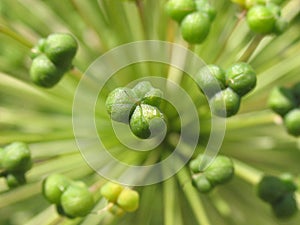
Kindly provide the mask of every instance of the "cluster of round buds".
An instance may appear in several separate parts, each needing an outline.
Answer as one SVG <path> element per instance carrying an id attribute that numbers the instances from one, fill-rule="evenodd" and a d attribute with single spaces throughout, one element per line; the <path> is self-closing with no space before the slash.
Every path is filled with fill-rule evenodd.
<path id="1" fill-rule="evenodd" d="M 169 0 L 166 4 L 166 10 L 169 16 L 180 24 L 182 37 L 188 42 L 192 44 L 199 44 L 203 42 L 206 38 L 210 30 L 211 24 L 214 19 L 216 15 L 216 10 L 210 4 L 208 0 Z"/>
<path id="2" fill-rule="evenodd" d="M 294 136 L 299 136 L 300 134 L 300 82 L 290 88 L 280 87 L 275 87 L 270 94 L 268 101 L 268 105 L 274 112 L 278 114 L 283 118 L 284 126 L 285 126 L 288 133 Z"/>
<path id="3" fill-rule="evenodd" d="M 192 175 L 192 183 L 196 189 L 197 188 L 201 193 L 206 193 L 212 190 L 215 186 L 226 183 L 233 177 L 234 172 L 234 168 L 233 163 L 231 159 L 225 156 L 220 155 L 215 158 L 213 162 L 209 165 L 209 167 L 204 170 L 205 171 L 201 170 L 201 163 L 204 158 L 204 155 L 200 154 L 197 158 L 191 161 L 189 165 Z"/>
<path id="4" fill-rule="evenodd" d="M 68 217 L 68 218 L 83 217 L 89 214 L 94 206 L 95 202 L 92 194 L 84 183 L 80 181 L 73 181 L 63 175 L 59 174 L 52 174 L 46 178 L 43 182 L 42 187 L 42 191 L 44 196 L 50 203 L 55 204 L 58 214 Z"/>
<path id="5" fill-rule="evenodd" d="M 200 71 L 195 77 L 196 82 L 200 85 L 201 90 L 205 93 L 210 100 L 211 109 L 214 114 L 223 117 L 229 117 L 235 115 L 238 111 L 240 106 L 241 98 L 255 88 L 256 84 L 256 74 L 252 67 L 248 64 L 243 62 L 239 62 L 232 65 L 225 71 L 217 65 L 209 65 Z"/>
<path id="6" fill-rule="evenodd" d="M 26 144 L 21 142 L 15 142 L 8 145 L 3 148 L 0 148 L 0 176 L 2 176 L 6 178 L 6 182 L 9 188 L 14 188 L 26 183 L 25 173 L 32 167 L 32 162 L 30 150 Z"/>
<path id="7" fill-rule="evenodd" d="M 291 175 L 287 174 L 280 177 L 270 176 L 264 176 L 260 181 L 257 186 L 257 193 L 260 199 L 270 204 L 275 215 L 279 218 L 286 218 L 290 217 L 295 214 L 298 210 L 297 205 L 295 198 L 295 192 L 297 188 L 295 184 Z"/>
<path id="8" fill-rule="evenodd" d="M 280 5 L 284 0 L 232 0 L 232 1 L 241 5 L 247 9 L 247 22 L 251 30 L 256 33 L 263 34 L 272 34 L 270 33 L 280 34 L 284 32 L 288 26 L 288 22 L 281 17 L 281 9 Z"/>
<path id="9" fill-rule="evenodd" d="M 76 53 L 78 46 L 76 41 L 73 36 L 69 34 L 59 33 L 49 35 L 46 39 L 41 39 L 38 43 L 32 50 L 32 55 L 33 61 L 30 70 L 30 78 L 36 85 L 48 88 L 52 87 L 59 82 L 64 74 L 71 68 L 73 59 Z"/>
<path id="10" fill-rule="evenodd" d="M 159 133 L 163 130 L 164 126 L 164 117 L 158 108 L 160 104 L 163 93 L 158 89 L 152 87 L 151 83 L 147 81 L 142 81 L 132 88 L 132 89 L 125 87 L 118 88 L 112 91 L 108 96 L 106 100 L 106 108 L 111 117 L 111 119 L 115 121 L 124 123 L 129 124 L 131 131 L 138 137 L 144 139 Z"/>
<path id="11" fill-rule="evenodd" d="M 133 212 L 137 210 L 139 206 L 139 196 L 138 192 L 128 188 L 124 188 L 124 187 L 118 184 L 110 182 L 107 182 L 101 189 L 101 193 L 104 198 L 107 199 L 108 203 L 108 207 L 107 208 L 112 214 L 120 216 L 124 214 L 126 212 Z"/>

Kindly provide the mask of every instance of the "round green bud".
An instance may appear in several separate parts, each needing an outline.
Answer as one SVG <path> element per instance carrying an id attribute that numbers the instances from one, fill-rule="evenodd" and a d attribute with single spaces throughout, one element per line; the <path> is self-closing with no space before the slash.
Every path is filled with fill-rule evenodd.
<path id="1" fill-rule="evenodd" d="M 76 53 L 78 46 L 76 41 L 73 36 L 69 34 L 60 33 L 56 33 L 48 36 L 44 45 L 44 52 L 49 59 L 57 66 L 66 69 L 66 70 L 70 68 L 73 59 Z"/>
<path id="2" fill-rule="evenodd" d="M 118 206 L 119 206 L 124 210 L 128 212 L 132 212 L 137 210 L 139 206 L 139 196 L 138 192 L 135 191 L 127 188 L 123 190 L 118 197 L 117 202 Z"/>
<path id="3" fill-rule="evenodd" d="M 102 186 L 101 191 L 102 196 L 103 196 L 110 202 L 116 202 L 117 199 L 119 195 L 124 188 L 120 185 L 115 183 L 109 182 Z"/>
<path id="4" fill-rule="evenodd" d="M 31 154 L 29 149 L 27 145 L 25 143 L 19 142 L 14 142 L 4 148 L 4 152 L 2 158 L 2 163 L 1 163 L 4 170 L 9 171 L 19 171 L 24 173 L 29 170 L 32 166 Z"/>
<path id="5" fill-rule="evenodd" d="M 132 112 L 134 109 L 135 105 L 138 100 L 137 97 L 134 92 L 130 89 L 126 87 L 121 87 L 123 88 L 118 88 L 112 91 L 108 96 L 106 100 L 106 108 L 112 119 L 112 120 L 125 123 L 128 123 L 130 119 Z"/>
<path id="6" fill-rule="evenodd" d="M 161 90 L 157 89 L 152 87 L 151 83 L 148 81 L 141 81 L 143 82 L 139 82 L 136 86 L 131 89 L 143 104 L 147 104 L 158 107 L 160 105 L 163 94 Z"/>
<path id="7" fill-rule="evenodd" d="M 215 18 L 217 13 L 215 8 L 210 4 L 208 0 L 195 0 L 196 6 L 197 11 L 201 11 L 202 12 L 207 13 L 207 14 L 212 22 Z"/>
<path id="8" fill-rule="evenodd" d="M 226 88 L 226 84 L 225 71 L 218 66 L 216 65 L 206 65 L 208 66 L 200 70 L 200 72 L 196 74 L 195 79 L 198 85 L 200 85 L 201 90 L 210 98 L 222 89 Z"/>
<path id="9" fill-rule="evenodd" d="M 161 90 L 153 88 L 153 90 L 152 88 L 149 92 L 148 91 L 145 95 L 142 101 L 143 104 L 146 104 L 154 106 L 159 107 L 159 104 L 160 105 L 163 94 Z"/>
<path id="10" fill-rule="evenodd" d="M 48 88 L 52 87 L 59 82 L 65 72 L 65 70 L 63 70 L 54 65 L 45 55 L 40 55 L 33 59 L 33 61 L 30 70 L 30 77 L 33 83 L 37 84 L 36 85 Z"/>
<path id="11" fill-rule="evenodd" d="M 204 172 L 206 177 L 210 182 L 213 185 L 223 184 L 227 182 L 233 177 L 234 173 L 234 168 L 232 160 L 229 158 L 228 157 L 219 155 L 219 156 L 216 157 L 212 163 Z"/>
<path id="12" fill-rule="evenodd" d="M 108 211 L 112 214 L 116 216 L 122 216 L 126 213 L 125 212 L 122 208 L 115 204 L 114 204 L 108 208 Z"/>
<path id="13" fill-rule="evenodd" d="M 300 109 L 298 108 L 296 109 L 294 109 L 287 113 L 284 118 L 284 124 L 286 128 L 288 133 L 294 136 L 299 136 L 300 134 Z"/>
<path id="14" fill-rule="evenodd" d="M 203 42 L 207 36 L 209 32 L 211 24 L 209 16 L 205 13 L 201 12 L 195 12 L 186 16 L 183 20 L 181 24 L 181 33 L 183 37 L 183 39 L 192 44 L 199 44 Z"/>
<path id="15" fill-rule="evenodd" d="M 137 98 L 141 100 L 142 99 L 143 99 L 146 94 L 147 93 L 151 90 L 153 89 L 153 88 L 150 82 L 148 81 L 142 81 L 138 83 L 132 88 L 132 90 L 137 97 Z"/>
<path id="16" fill-rule="evenodd" d="M 40 39 L 36 45 L 31 49 L 31 55 L 30 55 L 33 60 L 35 58 L 44 52 L 44 50 L 46 39 L 42 38 L 43 39 Z"/>
<path id="17" fill-rule="evenodd" d="M 294 177 L 289 173 L 285 173 L 281 175 L 279 176 L 281 177 L 279 177 L 282 182 L 284 182 L 289 192 L 293 192 L 297 190 L 297 187 L 294 181 Z"/>
<path id="18" fill-rule="evenodd" d="M 298 210 L 297 203 L 296 201 L 293 193 L 289 193 L 285 195 L 281 198 L 281 199 L 274 203 L 272 206 L 273 211 L 276 217 L 281 218 L 288 218 L 294 215 Z"/>
<path id="19" fill-rule="evenodd" d="M 71 183 L 63 193 L 61 196 L 61 205 L 66 215 L 73 217 L 82 217 L 88 215 L 94 206 L 95 203 L 93 197 L 91 193 L 86 186 L 78 185 Z"/>
<path id="20" fill-rule="evenodd" d="M 195 188 L 200 192 L 203 193 L 207 193 L 213 189 L 213 186 L 210 181 L 206 178 L 204 174 L 200 174 L 198 175 L 194 175 L 192 179 L 192 183 Z"/>
<path id="21" fill-rule="evenodd" d="M 200 171 L 200 167 L 201 159 L 198 157 L 190 162 L 189 167 L 193 174 L 194 173 L 198 173 L 202 171 Z"/>
<path id="22" fill-rule="evenodd" d="M 63 208 L 60 204 L 56 204 L 55 206 L 57 213 L 61 216 L 68 217 L 66 218 L 72 219 L 76 218 L 76 217 L 68 215 L 66 213 Z"/>
<path id="23" fill-rule="evenodd" d="M 15 188 L 22 185 L 26 183 L 26 181 L 25 174 L 23 173 L 11 173 L 6 175 L 6 182 L 9 188 Z"/>
<path id="24" fill-rule="evenodd" d="M 241 62 L 233 64 L 227 71 L 226 74 L 226 79 L 228 86 L 238 94 L 238 95 L 243 96 L 252 90 L 256 85 L 256 74 L 252 68 L 249 64 L 242 62 Z"/>
<path id="25" fill-rule="evenodd" d="M 156 107 L 144 104 L 142 104 L 137 106 L 132 115 L 130 121 L 130 128 L 133 133 L 138 137 L 144 139 L 148 138 L 151 136 L 158 134 L 162 132 L 164 127 L 164 119 L 163 115 Z"/>
<path id="26" fill-rule="evenodd" d="M 288 22 L 285 20 L 281 18 L 278 18 L 276 21 L 274 29 L 274 32 L 278 35 L 282 34 L 288 27 Z"/>
<path id="27" fill-rule="evenodd" d="M 215 95 L 210 101 L 210 105 L 213 113 L 218 116 L 223 117 L 229 117 L 234 115 L 238 112 L 240 105 L 240 96 L 236 93 L 230 88 L 226 88 L 220 92 Z"/>
<path id="28" fill-rule="evenodd" d="M 60 199 L 62 194 L 67 188 L 71 183 L 71 180 L 64 176 L 60 174 L 53 174 L 44 179 L 44 180 L 42 184 L 42 192 L 44 196 L 50 203 L 59 204 L 60 204 Z"/>
<path id="29" fill-rule="evenodd" d="M 273 204 L 271 203 L 276 203 L 282 196 L 289 192 L 289 186 L 288 186 L 280 179 L 274 176 L 264 176 L 261 180 L 257 185 L 257 193 L 258 197 L 264 201 Z"/>
<path id="30" fill-rule="evenodd" d="M 268 105 L 273 111 L 282 116 L 283 116 L 286 114 L 291 110 L 296 107 L 296 100 L 291 90 L 284 87 L 277 87 L 273 88 L 270 94 L 268 101 Z"/>
<path id="31" fill-rule="evenodd" d="M 266 5 L 267 7 L 273 14 L 275 18 L 277 18 L 281 16 L 281 7 L 276 4 L 275 4 L 271 2 L 270 2 Z"/>
<path id="32" fill-rule="evenodd" d="M 193 12 L 196 11 L 196 5 L 194 1 L 195 0 L 169 0 L 166 4 L 166 9 L 167 13 L 171 18 L 180 23 L 184 18 L 184 17 Z"/>
<path id="33" fill-rule="evenodd" d="M 268 34 L 272 32 L 274 28 L 276 20 L 274 15 L 272 11 L 268 8 L 266 6 L 260 5 L 256 5 L 252 7 L 248 10 L 247 17 L 247 21 L 249 26 L 251 30 L 257 33 L 264 34 Z"/>

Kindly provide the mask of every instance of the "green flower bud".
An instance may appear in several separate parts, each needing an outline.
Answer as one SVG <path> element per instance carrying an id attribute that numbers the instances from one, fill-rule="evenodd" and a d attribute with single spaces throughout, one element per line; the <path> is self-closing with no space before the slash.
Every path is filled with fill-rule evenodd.
<path id="1" fill-rule="evenodd" d="M 128 212 L 132 212 L 137 210 L 139 206 L 139 196 L 138 192 L 135 191 L 130 189 L 124 189 L 120 194 L 118 197 L 117 202 L 118 205 L 124 210 Z"/>
<path id="2" fill-rule="evenodd" d="M 62 194 L 67 188 L 71 183 L 71 180 L 64 176 L 59 174 L 52 174 L 45 179 L 42 184 L 42 192 L 44 196 L 50 203 L 59 204 L 60 204 L 60 199 Z"/>
<path id="3" fill-rule="evenodd" d="M 242 62 L 241 62 L 233 64 L 227 71 L 226 74 L 226 79 L 228 86 L 238 94 L 238 95 L 243 96 L 249 92 L 255 87 L 256 83 L 256 74 L 252 68 L 249 64 Z"/>
<path id="4" fill-rule="evenodd" d="M 222 117 L 229 117 L 234 115 L 238 112 L 240 105 L 240 96 L 236 93 L 230 88 L 225 88 L 227 89 L 223 90 L 215 95 L 210 101 L 211 109 L 212 107 L 212 112 L 216 115 Z"/>
<path id="5" fill-rule="evenodd" d="M 4 152 L 2 158 L 2 163 L 1 163 L 4 170 L 9 171 L 19 171 L 24 173 L 29 170 L 32 166 L 31 154 L 29 149 L 27 145 L 25 143 L 19 142 L 14 142 L 4 148 Z"/>
<path id="6" fill-rule="evenodd" d="M 283 87 L 275 87 L 271 92 L 268 101 L 268 106 L 275 112 L 282 116 L 283 116 L 289 112 L 291 110 L 296 107 L 296 100 L 291 90 Z"/>
<path id="7" fill-rule="evenodd" d="M 219 156 L 216 157 L 212 163 L 205 171 L 205 175 L 206 177 L 210 182 L 213 185 L 223 184 L 229 181 L 233 176 L 234 172 L 234 168 L 232 160 L 229 158 L 228 157 L 219 155 Z"/>
<path id="8" fill-rule="evenodd" d="M 134 109 L 135 105 L 138 100 L 136 95 L 135 94 L 131 89 L 124 87 L 122 88 L 118 88 L 112 91 L 108 96 L 106 100 L 106 108 L 112 119 L 112 120 L 125 123 L 128 123 L 130 119 L 132 112 Z"/>
<path id="9" fill-rule="evenodd" d="M 215 18 L 217 13 L 215 8 L 210 4 L 208 0 L 195 0 L 197 11 L 201 11 L 202 12 L 207 13 L 207 14 L 209 17 L 212 22 Z"/>
<path id="10" fill-rule="evenodd" d="M 144 139 L 148 138 L 151 136 L 162 132 L 164 127 L 164 121 L 163 123 L 164 118 L 163 115 L 156 107 L 144 104 L 142 104 L 137 106 L 132 115 L 130 121 L 130 127 L 132 132 L 138 137 Z"/>
<path id="11" fill-rule="evenodd" d="M 169 0 L 166 4 L 166 10 L 168 15 L 173 19 L 180 23 L 183 19 L 184 17 L 193 12 L 196 11 L 196 5 L 194 1 L 195 0 Z"/>
<path id="12" fill-rule="evenodd" d="M 268 9 L 272 12 L 275 18 L 279 18 L 277 17 L 281 16 L 281 7 L 276 4 L 269 2 L 271 3 L 269 3 L 266 5 Z"/>
<path id="13" fill-rule="evenodd" d="M 110 202 L 116 202 L 117 199 L 119 195 L 124 188 L 120 185 L 115 183 L 109 182 L 102 186 L 101 191 L 102 196 L 103 196 Z"/>
<path id="14" fill-rule="evenodd" d="M 116 216 L 123 216 L 125 213 L 125 211 L 117 205 L 115 204 L 114 204 L 108 208 L 108 211 L 112 214 Z"/>
<path id="15" fill-rule="evenodd" d="M 147 81 L 141 81 L 143 82 L 139 82 L 132 90 L 143 104 L 147 104 L 158 107 L 160 105 L 163 94 L 161 90 L 157 89 L 152 87 L 151 83 Z"/>
<path id="16" fill-rule="evenodd" d="M 33 61 L 30 70 L 30 77 L 33 83 L 37 84 L 36 85 L 48 88 L 52 87 L 59 82 L 65 72 L 65 70 L 61 69 L 56 66 L 44 55 L 40 55 L 33 59 Z"/>
<path id="17" fill-rule="evenodd" d="M 14 188 L 22 185 L 26 183 L 26 181 L 25 174 L 23 173 L 11 173 L 7 175 L 6 176 L 6 182 L 9 188 Z"/>
<path id="18" fill-rule="evenodd" d="M 287 113 L 284 118 L 284 124 L 286 128 L 288 133 L 294 136 L 299 136 L 300 134 L 300 109 L 298 108 L 296 109 L 294 109 Z"/>
<path id="19" fill-rule="evenodd" d="M 202 171 L 199 170 L 202 157 L 198 157 L 202 155 L 199 155 L 196 159 L 192 160 L 189 165 L 190 169 L 192 172 L 193 173 L 198 173 Z"/>
<path id="20" fill-rule="evenodd" d="M 58 205 L 55 205 L 57 213 L 61 216 L 68 217 L 66 218 L 73 219 L 77 217 L 71 216 L 66 214 L 63 208 L 60 204 L 56 204 Z"/>
<path id="21" fill-rule="evenodd" d="M 216 65 L 208 65 L 208 66 L 200 70 L 200 71 L 197 75 L 196 73 L 195 79 L 198 84 L 200 84 L 200 88 L 203 88 L 204 93 L 210 98 L 222 89 L 224 89 L 226 85 L 225 72 L 225 71 L 218 66 Z"/>
<path id="22" fill-rule="evenodd" d="M 202 193 L 207 193 L 213 189 L 213 185 L 211 183 L 206 177 L 204 174 L 200 174 L 198 175 L 194 175 L 192 179 L 192 183 L 195 188 Z"/>
<path id="23" fill-rule="evenodd" d="M 288 218 L 294 215 L 298 210 L 297 203 L 296 201 L 293 193 L 289 193 L 285 195 L 282 198 L 272 205 L 272 208 L 275 215 L 279 218 Z"/>
<path id="24" fill-rule="evenodd" d="M 37 46 L 34 46 L 31 50 L 31 58 L 33 59 L 35 58 L 44 52 L 44 50 L 46 39 L 42 38 L 43 39 L 40 39 L 36 45 Z"/>
<path id="25" fill-rule="evenodd" d="M 61 205 L 66 215 L 73 217 L 82 217 L 88 215 L 94 206 L 95 203 L 93 197 L 91 193 L 86 186 L 84 187 L 81 185 L 77 185 L 73 183 L 71 183 L 63 193 L 61 196 Z"/>
<path id="26" fill-rule="evenodd" d="M 249 26 L 251 30 L 257 33 L 264 34 L 268 34 L 272 32 L 274 28 L 276 20 L 275 17 L 270 9 L 265 6 L 261 5 L 256 5 L 252 7 L 248 10 L 247 17 L 247 21 Z"/>
<path id="27" fill-rule="evenodd" d="M 142 102 L 144 104 L 146 104 L 154 106 L 159 107 L 159 105 L 160 105 L 163 94 L 161 90 L 153 88 L 154 89 L 152 89 L 147 93 L 146 94 L 143 99 Z"/>
<path id="28" fill-rule="evenodd" d="M 76 53 L 78 46 L 76 41 L 73 36 L 69 34 L 60 33 L 56 33 L 48 36 L 44 45 L 44 52 L 49 59 L 57 66 L 65 69 L 66 70 L 70 68 L 73 59 Z"/>
<path id="29" fill-rule="evenodd" d="M 278 35 L 282 34 L 288 27 L 288 22 L 286 20 L 279 18 L 276 21 L 274 29 L 274 32 Z"/>
<path id="30" fill-rule="evenodd" d="M 286 194 L 286 193 L 290 192 L 289 187 L 289 186 L 285 184 L 282 180 L 274 176 L 264 176 L 258 184 L 257 187 L 257 191 L 258 197 L 262 199 L 264 201 L 272 204 L 275 203 L 280 200 L 280 198 Z"/>
<path id="31" fill-rule="evenodd" d="M 210 18 L 209 17 L 206 13 L 200 12 L 195 12 L 186 16 L 183 20 L 181 24 L 181 33 L 183 37 L 183 39 L 192 44 L 199 44 L 203 42 L 207 36 L 209 32 L 211 24 Z"/>
<path id="32" fill-rule="evenodd" d="M 294 177 L 290 174 L 289 173 L 285 173 L 283 174 L 279 176 L 281 177 L 279 177 L 282 182 L 285 183 L 286 186 L 288 191 L 291 192 L 293 192 L 297 190 L 297 187 L 294 181 Z"/>
<path id="33" fill-rule="evenodd" d="M 148 81 L 142 81 L 138 83 L 132 88 L 132 90 L 137 97 L 137 98 L 141 100 L 142 99 L 143 99 L 146 94 L 147 93 L 153 89 L 153 88 L 150 82 Z"/>

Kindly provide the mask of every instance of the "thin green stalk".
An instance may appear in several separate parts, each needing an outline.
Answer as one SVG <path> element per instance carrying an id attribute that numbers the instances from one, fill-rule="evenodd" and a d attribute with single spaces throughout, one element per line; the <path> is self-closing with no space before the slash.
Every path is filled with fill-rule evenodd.
<path id="1" fill-rule="evenodd" d="M 231 37 L 234 32 L 239 26 L 241 23 L 241 22 L 244 18 L 246 14 L 246 10 L 245 10 L 241 12 L 236 21 L 232 29 L 227 36 L 224 41 L 220 50 L 218 54 L 214 60 L 214 62 L 218 62 L 223 53 L 226 48 Z"/>
<path id="2" fill-rule="evenodd" d="M 256 185 L 260 180 L 263 175 L 263 172 L 260 171 L 240 161 L 236 159 L 233 159 L 235 170 L 235 174 L 249 183 L 253 185 Z"/>
<path id="3" fill-rule="evenodd" d="M 175 202 L 179 200 L 177 199 L 176 201 L 176 196 L 177 194 L 176 192 L 177 188 L 176 183 L 174 178 L 172 177 L 163 183 L 163 187 L 164 205 L 164 225 L 172 225 L 177 224 L 177 225 L 181 224 L 181 221 L 177 221 L 182 217 L 178 216 L 180 215 L 178 208 L 178 204 Z"/>
<path id="4" fill-rule="evenodd" d="M 15 32 L 11 29 L 10 28 L 5 26 L 1 24 L 0 25 L 0 33 L 1 33 L 8 36 L 9 37 L 15 40 L 22 45 L 30 49 L 34 46 L 30 41 L 26 39 L 22 36 Z"/>
<path id="5" fill-rule="evenodd" d="M 147 26 L 145 14 L 144 9 L 144 5 L 143 0 L 136 0 L 135 3 L 138 10 L 141 22 L 144 35 L 144 38 L 148 38 Z"/>
<path id="6" fill-rule="evenodd" d="M 211 224 L 208 218 L 201 200 L 198 193 L 191 183 L 191 178 L 189 173 L 187 170 L 187 168 L 183 168 L 180 172 L 177 173 L 177 176 L 189 203 L 190 203 L 191 206 L 195 216 L 198 222 L 198 224 L 205 225 L 211 225 Z"/>
<path id="7" fill-rule="evenodd" d="M 256 49 L 259 45 L 261 41 L 264 37 L 263 35 L 256 35 L 252 40 L 248 47 L 247 48 L 244 52 L 242 56 L 238 59 L 238 61 L 247 62 L 255 51 Z"/>

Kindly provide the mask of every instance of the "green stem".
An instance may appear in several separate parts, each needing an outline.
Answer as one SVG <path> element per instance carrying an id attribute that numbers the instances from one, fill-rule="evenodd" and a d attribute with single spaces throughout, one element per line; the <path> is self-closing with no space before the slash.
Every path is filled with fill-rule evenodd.
<path id="1" fill-rule="evenodd" d="M 176 202 L 176 186 L 175 179 L 173 178 L 171 178 L 163 183 L 164 209 L 164 225 L 168 225 L 181 224 L 181 221 L 178 221 L 178 218 L 182 218 L 177 214 L 180 214 Z"/>
<path id="2" fill-rule="evenodd" d="M 136 3 L 136 7 L 137 7 L 141 22 L 143 30 L 144 36 L 146 38 L 148 37 L 147 26 L 146 19 L 145 15 L 144 8 L 143 0 L 136 0 L 135 3 Z"/>
<path id="3" fill-rule="evenodd" d="M 231 37 L 235 30 L 237 29 L 244 18 L 246 14 L 246 10 L 243 10 L 238 17 L 232 29 L 229 33 L 225 39 L 219 52 L 214 61 L 214 62 L 218 62 L 223 53 L 226 48 Z"/>
<path id="4" fill-rule="evenodd" d="M 264 173 L 246 164 L 241 162 L 236 159 L 233 159 L 235 170 L 235 174 L 249 183 L 253 185 L 256 185 L 260 180 Z"/>
<path id="5" fill-rule="evenodd" d="M 192 185 L 190 180 L 191 180 L 190 174 L 187 170 L 187 168 L 183 168 L 180 172 L 177 173 L 177 176 L 182 187 L 183 186 L 184 186 L 183 190 L 191 206 L 197 220 L 199 224 L 204 225 L 211 225 L 211 224 L 208 218 L 201 200 L 198 193 L 194 187 Z M 190 181 L 188 184 L 186 181 Z"/>
<path id="6" fill-rule="evenodd" d="M 261 41 L 264 37 L 265 36 L 260 35 L 256 35 L 252 40 L 250 44 L 244 52 L 243 55 L 237 60 L 240 61 L 247 62 L 250 58 L 260 43 Z"/>
<path id="7" fill-rule="evenodd" d="M 12 30 L 8 27 L 4 26 L 0 24 L 0 33 L 2 33 L 6 35 L 15 40 L 24 46 L 30 49 L 34 46 L 31 42 L 26 39 Z"/>

